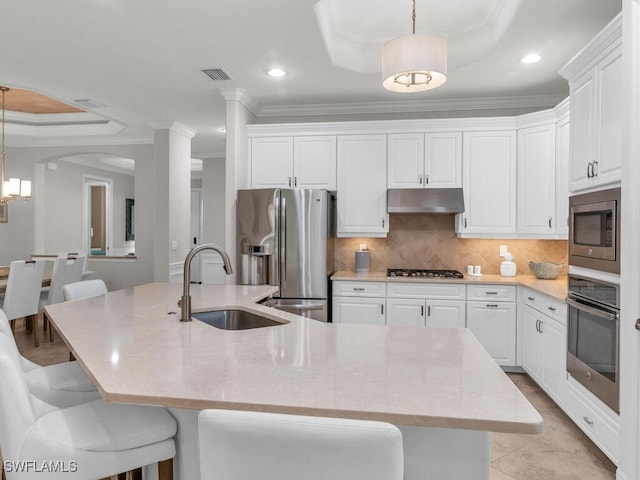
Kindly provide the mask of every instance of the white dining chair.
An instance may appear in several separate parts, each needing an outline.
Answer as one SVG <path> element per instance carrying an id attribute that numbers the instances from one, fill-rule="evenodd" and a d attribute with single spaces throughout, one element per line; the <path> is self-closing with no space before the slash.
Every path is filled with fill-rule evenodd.
<path id="1" fill-rule="evenodd" d="M 100 398 L 100 394 L 77 361 L 66 362 L 47 366 L 41 366 L 27 359 L 20 354 L 16 344 L 6 315 L 0 309 L 0 335 L 6 335 L 11 341 L 7 343 L 6 347 L 11 349 L 10 353 L 20 364 L 29 388 L 32 394 L 45 402 L 58 407 L 66 407 L 75 405 Z"/>
<path id="2" fill-rule="evenodd" d="M 15 328 L 15 320 L 23 317 L 31 320 L 34 337 L 34 344 L 37 348 L 39 344 L 38 325 L 37 319 L 40 294 L 42 287 L 44 268 L 44 262 L 40 261 L 11 261 L 10 266 L 2 309 L 11 323 L 13 331 Z"/>
<path id="3" fill-rule="evenodd" d="M 107 293 L 107 288 L 103 280 L 99 279 L 92 279 L 90 280 L 84 280 L 63 286 L 63 295 L 64 301 L 78 300 L 98 296 Z"/>
<path id="4" fill-rule="evenodd" d="M 39 309 L 43 309 L 47 305 L 55 304 L 64 301 L 63 294 L 63 286 L 72 283 L 81 281 L 82 277 L 82 272 L 84 259 L 81 257 L 63 257 L 55 259 L 52 270 L 50 285 L 48 290 L 42 291 L 39 304 Z M 53 342 L 53 329 L 48 328 L 48 322 L 46 316 L 43 316 L 43 330 L 49 330 L 49 339 Z"/>
<path id="5" fill-rule="evenodd" d="M 97 479 L 111 476 L 157 463 L 161 478 L 172 479 L 172 460 L 175 455 L 174 437 L 177 429 L 176 422 L 166 409 L 159 407 L 113 403 L 97 400 L 66 408 L 57 408 L 34 397 L 30 392 L 18 359 L 10 356 L 7 335 L 0 335 L 0 442 L 7 480 L 22 479 Z M 32 464 L 32 468 L 25 472 L 17 472 L 19 464 Z"/>
<path id="6" fill-rule="evenodd" d="M 201 479 L 266 480 L 402 480 L 404 467 L 401 432 L 396 426 L 382 422 L 279 414 L 258 412 L 218 410 L 203 410 L 198 416 L 198 427 Z"/>

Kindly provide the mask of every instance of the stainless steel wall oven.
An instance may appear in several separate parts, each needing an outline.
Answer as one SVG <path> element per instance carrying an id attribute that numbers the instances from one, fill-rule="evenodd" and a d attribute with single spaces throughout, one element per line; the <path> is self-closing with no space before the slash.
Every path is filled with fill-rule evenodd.
<path id="1" fill-rule="evenodd" d="M 619 413 L 619 286 L 610 283 L 570 274 L 568 278 L 568 295 L 567 302 L 569 306 L 568 331 L 567 370 L 574 378 L 615 411 Z"/>

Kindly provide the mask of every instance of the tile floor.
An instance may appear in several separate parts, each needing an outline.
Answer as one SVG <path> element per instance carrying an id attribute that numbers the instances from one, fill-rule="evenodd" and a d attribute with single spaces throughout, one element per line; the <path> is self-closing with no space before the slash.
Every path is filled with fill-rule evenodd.
<path id="1" fill-rule="evenodd" d="M 537 435 L 525 435 L 496 433 L 492 434 L 491 466 L 491 480 L 615 480 L 615 466 L 573 423 L 555 403 L 525 374 L 508 374 L 512 380 L 543 416 L 545 425 L 543 434 Z M 16 341 L 24 356 L 41 365 L 57 363 L 68 360 L 69 352 L 62 340 L 56 335 L 54 342 L 50 343 L 47 336 L 41 334 L 41 346 L 34 348 L 32 337 L 19 322 L 16 333 Z"/>

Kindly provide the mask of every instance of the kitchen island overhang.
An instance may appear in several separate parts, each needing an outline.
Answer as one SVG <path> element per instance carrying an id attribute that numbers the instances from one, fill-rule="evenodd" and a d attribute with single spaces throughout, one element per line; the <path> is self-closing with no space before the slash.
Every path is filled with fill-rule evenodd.
<path id="1" fill-rule="evenodd" d="M 198 321 L 180 322 L 176 302 L 180 295 L 180 284 L 153 283 L 109 293 L 102 297 L 47 306 L 46 314 L 107 401 L 150 404 L 197 411 L 207 408 L 235 409 L 387 421 L 409 427 L 427 427 L 424 431 L 441 429 L 482 432 L 537 433 L 542 431 L 542 417 L 509 379 L 467 329 L 328 324 L 300 317 L 253 303 L 272 294 L 274 286 L 193 285 L 191 290 L 193 311 L 239 306 L 269 317 L 290 322 L 282 325 L 237 331 L 221 330 Z M 487 451 L 488 439 L 481 436 L 480 452 Z"/>

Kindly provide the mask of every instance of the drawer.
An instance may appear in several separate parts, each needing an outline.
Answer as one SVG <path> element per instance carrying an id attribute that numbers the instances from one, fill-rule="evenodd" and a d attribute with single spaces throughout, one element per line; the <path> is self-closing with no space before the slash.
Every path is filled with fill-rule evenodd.
<path id="1" fill-rule="evenodd" d="M 523 301 L 525 305 L 528 305 L 540 312 L 553 318 L 560 322 L 562 325 L 566 325 L 567 311 L 567 305 L 565 302 L 538 292 L 529 288 L 523 291 Z"/>
<path id="2" fill-rule="evenodd" d="M 467 285 L 467 300 L 509 302 L 516 302 L 516 285 L 481 284 L 479 285 Z"/>
<path id="3" fill-rule="evenodd" d="M 466 287 L 464 284 L 448 283 L 444 284 L 440 283 L 402 282 L 389 282 L 387 285 L 387 297 L 392 298 L 416 298 L 431 299 L 454 300 L 465 300 L 466 296 Z"/>
<path id="4" fill-rule="evenodd" d="M 350 296 L 373 297 L 386 297 L 386 282 L 369 282 L 363 281 L 359 282 L 351 281 L 334 281 L 332 285 L 333 287 L 333 296 Z"/>
<path id="5" fill-rule="evenodd" d="M 592 394 L 581 391 L 580 387 L 575 384 L 573 379 L 567 380 L 567 393 L 566 404 L 567 412 L 574 421 L 617 466 L 619 451 L 619 424 L 611 420 L 605 412 L 595 404 L 598 400 L 593 401 L 587 396 Z M 612 411 L 611 416 L 616 415 Z"/>

